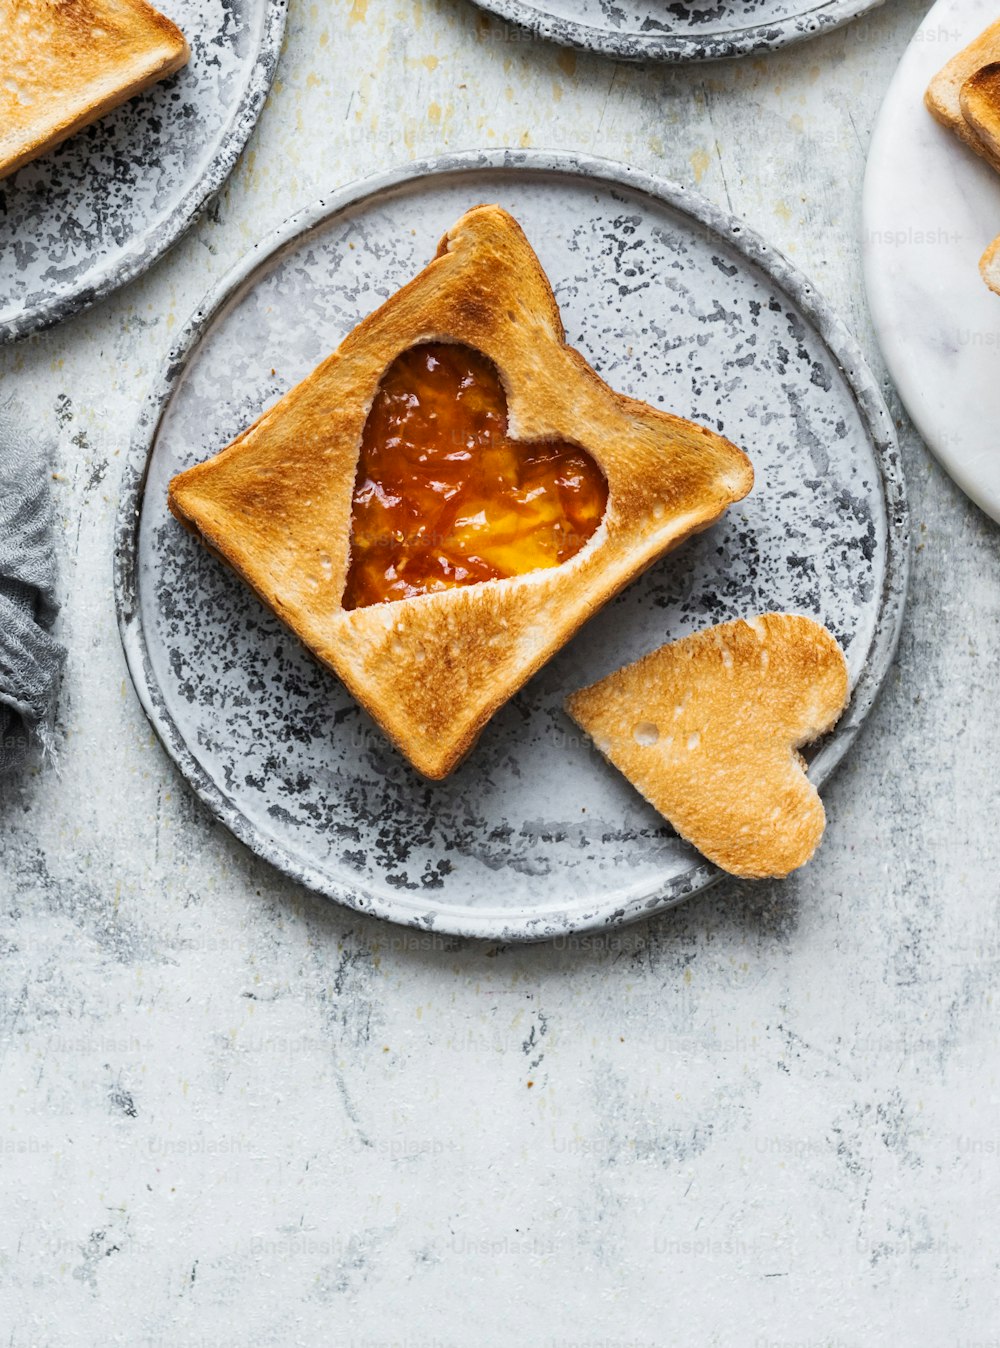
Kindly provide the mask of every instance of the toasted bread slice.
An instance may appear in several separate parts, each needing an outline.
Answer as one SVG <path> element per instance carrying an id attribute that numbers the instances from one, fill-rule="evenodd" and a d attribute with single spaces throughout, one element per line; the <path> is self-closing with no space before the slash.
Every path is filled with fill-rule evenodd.
<path id="1" fill-rule="evenodd" d="M 178 27 L 142 0 L 0 0 L 0 41 L 3 77 L 0 81 L 0 179 L 12 173 L 142 90 L 179 69 L 188 60 L 189 47 Z"/>
<path id="2" fill-rule="evenodd" d="M 1000 236 L 991 243 L 982 256 L 979 266 L 982 277 L 988 287 L 1000 296 Z"/>
<path id="3" fill-rule="evenodd" d="M 446 234 L 431 264 L 349 334 L 335 353 L 215 457 L 176 476 L 168 489 L 170 509 L 238 572 L 322 661 L 332 668 L 411 762 L 430 779 L 444 777 L 470 749 L 488 719 L 599 607 L 663 553 L 710 524 L 753 485 L 747 456 L 715 432 L 613 392 L 565 341 L 558 308 L 545 274 L 518 224 L 497 205 L 472 209 Z M 549 569 L 346 610 L 342 604 L 351 551 L 352 499 L 363 429 L 384 373 L 402 352 L 427 342 L 458 343 L 483 353 L 497 368 L 507 397 L 509 431 L 521 441 L 563 439 L 587 449 L 608 481 L 608 505 L 597 530 L 571 559 Z"/>
<path id="4" fill-rule="evenodd" d="M 825 814 L 819 795 L 806 776 L 798 748 L 828 731 L 842 712 L 848 697 L 848 668 L 838 643 L 825 628 L 805 617 L 773 613 L 724 623 L 663 647 L 570 697 L 565 705 L 570 715 L 594 740 L 599 749 L 679 832 L 710 860 L 732 874 L 750 878 L 783 877 L 811 858 L 825 829 Z"/>
<path id="5" fill-rule="evenodd" d="M 962 84 L 960 91 L 960 105 L 966 123 L 984 149 L 991 162 L 1000 168 L 1000 59 L 979 69 Z"/>
<path id="6" fill-rule="evenodd" d="M 962 108 L 962 90 L 964 85 L 982 68 L 1000 60 L 1000 20 L 998 20 L 949 61 L 932 80 L 925 93 L 925 105 L 938 121 L 957 135 L 977 153 L 987 159 L 1000 171 L 1000 155 L 996 154 L 967 121 Z"/>

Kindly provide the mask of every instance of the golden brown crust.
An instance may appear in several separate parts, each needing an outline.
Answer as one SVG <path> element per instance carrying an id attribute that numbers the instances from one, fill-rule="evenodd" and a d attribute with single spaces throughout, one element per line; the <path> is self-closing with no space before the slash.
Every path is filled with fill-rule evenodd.
<path id="1" fill-rule="evenodd" d="M 1000 60 L 1000 20 L 998 20 L 949 61 L 932 80 L 925 93 L 925 105 L 938 121 L 957 135 L 971 148 L 1000 170 L 1000 156 L 981 138 L 967 121 L 962 108 L 962 88 L 981 68 Z"/>
<path id="2" fill-rule="evenodd" d="M 7 176 L 128 99 L 182 67 L 190 57 L 187 41 L 175 25 L 143 0 L 0 0 L 0 31 L 3 35 L 5 80 L 0 81 L 0 178 Z"/>
<path id="3" fill-rule="evenodd" d="M 847 664 L 836 640 L 825 628 L 805 617 L 773 613 L 721 624 L 661 648 L 567 699 L 567 713 L 593 738 L 598 748 L 679 832 L 713 862 L 733 874 L 748 878 L 783 877 L 810 859 L 823 834 L 825 817 L 820 797 L 805 775 L 797 749 L 832 728 L 848 700 Z"/>
<path id="4" fill-rule="evenodd" d="M 979 265 L 981 276 L 988 287 L 1000 296 L 1000 236 L 988 246 L 983 255 Z"/>
<path id="5" fill-rule="evenodd" d="M 991 163 L 1000 168 L 1000 62 L 996 61 L 980 68 L 962 84 L 960 91 L 960 105 L 965 121 L 984 150 Z"/>
<path id="6" fill-rule="evenodd" d="M 565 341 L 558 309 L 546 276 L 517 223 L 496 205 L 468 211 L 445 237 L 432 263 L 350 333 L 335 353 L 215 457 L 178 475 L 170 485 L 169 507 L 226 560 L 339 677 L 419 770 L 431 779 L 445 776 L 470 749 L 488 719 L 606 601 L 663 553 L 710 524 L 752 485 L 752 471 L 744 453 L 717 434 L 613 392 Z M 493 360 L 506 391 L 511 435 L 521 439 L 565 439 L 590 451 L 609 481 L 609 505 L 602 525 L 579 553 L 557 568 L 347 611 L 340 606 L 349 562 L 352 498 L 362 430 L 383 373 L 403 350 L 432 340 L 465 343 Z"/>

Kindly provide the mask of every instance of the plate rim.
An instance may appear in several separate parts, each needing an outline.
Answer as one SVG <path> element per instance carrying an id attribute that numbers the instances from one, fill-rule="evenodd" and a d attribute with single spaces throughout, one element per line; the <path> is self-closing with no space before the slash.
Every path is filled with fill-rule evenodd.
<path id="1" fill-rule="evenodd" d="M 882 6 L 887 0 L 820 0 L 802 13 L 771 24 L 760 23 L 734 29 L 726 35 L 708 33 L 698 36 L 687 36 L 681 33 L 655 34 L 616 34 L 542 11 L 530 0 L 472 0 L 484 11 L 524 29 L 535 37 L 620 60 L 632 61 L 705 62 L 746 56 L 791 45 L 845 25 L 864 13 Z"/>
<path id="2" fill-rule="evenodd" d="M 903 85 L 903 66 L 918 43 L 926 45 L 920 34 L 941 26 L 945 14 L 953 15 L 962 7 L 954 0 L 937 0 L 924 16 L 900 57 L 880 104 L 869 143 L 862 189 L 862 266 L 865 294 L 879 351 L 901 402 L 925 446 L 962 493 L 991 520 L 1000 523 L 1000 494 L 992 493 L 982 485 L 968 465 L 949 451 L 947 438 L 942 438 L 939 424 L 931 415 L 918 383 L 882 335 L 892 325 L 891 288 L 886 284 L 879 265 L 883 252 L 873 240 L 878 231 L 873 228 L 872 217 L 881 167 L 892 147 L 889 125 L 890 116 L 897 111 L 897 92 Z M 956 142 L 955 149 L 956 158 L 968 152 Z M 975 256 L 970 258 L 970 267 L 976 267 Z"/>
<path id="3" fill-rule="evenodd" d="M 10 319 L 0 318 L 0 343 L 9 343 L 44 331 L 81 312 L 138 278 L 159 261 L 193 226 L 227 180 L 256 127 L 277 68 L 285 30 L 289 0 L 265 0 L 265 13 L 260 37 L 244 90 L 226 125 L 213 158 L 159 223 L 149 224 L 120 251 L 107 257 L 101 268 L 67 294 L 51 297 L 33 308 L 17 310 Z"/>
<path id="4" fill-rule="evenodd" d="M 242 844 L 287 876 L 315 892 L 362 913 L 443 936 L 470 937 L 505 942 L 543 940 L 622 925 L 676 905 L 721 878 L 724 873 L 706 861 L 664 886 L 636 895 L 611 894 L 584 910 L 564 904 L 532 909 L 519 918 L 504 911 L 457 906 L 445 913 L 428 910 L 420 900 L 388 899 L 336 881 L 260 831 L 212 779 L 189 748 L 168 710 L 153 674 L 145 642 L 138 599 L 138 535 L 146 479 L 161 420 L 209 326 L 259 267 L 300 238 L 358 203 L 423 179 L 479 171 L 546 173 L 589 178 L 641 193 L 688 216 L 726 241 L 781 288 L 820 335 L 853 393 L 880 474 L 886 521 L 886 559 L 880 604 L 867 657 L 843 717 L 810 764 L 809 777 L 819 787 L 844 757 L 874 703 L 890 667 L 902 626 L 909 570 L 909 513 L 902 464 L 893 421 L 860 348 L 834 311 L 790 260 L 740 221 L 684 185 L 611 160 L 563 151 L 491 149 L 455 152 L 410 163 L 347 184 L 305 207 L 260 240 L 224 275 L 191 316 L 173 346 L 140 411 L 125 458 L 115 525 L 113 581 L 118 628 L 129 674 L 143 710 L 167 754 L 192 790 Z"/>

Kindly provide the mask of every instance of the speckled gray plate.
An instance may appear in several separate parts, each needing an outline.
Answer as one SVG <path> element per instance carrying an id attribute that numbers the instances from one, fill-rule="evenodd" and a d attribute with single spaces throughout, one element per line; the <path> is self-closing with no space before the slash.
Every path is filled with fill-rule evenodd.
<path id="1" fill-rule="evenodd" d="M 904 601 L 907 565 L 905 493 L 892 426 L 873 380 L 846 331 L 784 258 L 685 189 L 606 162 L 536 152 L 493 152 L 452 156 L 344 189 L 298 217 L 249 256 L 191 320 L 140 420 L 124 479 L 117 538 L 116 589 L 122 640 L 138 696 L 167 750 L 199 796 L 252 849 L 312 888 L 359 909 L 436 931 L 526 940 L 631 920 L 701 890 L 717 876 L 580 736 L 560 710 L 564 694 L 674 637 L 736 615 L 777 607 L 823 619 L 847 650 L 853 689 L 852 705 L 810 766 L 821 783 L 847 749 L 875 696 L 894 649 Z M 655 566 L 593 620 L 491 723 L 467 761 L 444 783 L 430 785 L 408 767 L 329 672 L 320 667 L 249 591 L 170 517 L 164 500 L 171 475 L 214 452 L 316 365 L 359 321 L 427 262 L 443 233 L 466 208 L 498 201 L 518 217 L 553 283 L 570 339 L 615 388 L 716 427 L 749 451 L 757 473 L 754 492 L 719 524 Z"/>
<path id="2" fill-rule="evenodd" d="M 224 182 L 253 129 L 272 80 L 284 31 L 287 0 L 157 0 L 157 7 L 180 26 L 191 46 L 191 60 L 182 71 L 123 105 L 0 184 L 0 340 L 11 340 L 44 328 L 84 308 L 144 272 L 181 236 Z"/>
<path id="3" fill-rule="evenodd" d="M 539 37 L 626 60 L 706 61 L 742 56 L 782 47 L 844 24 L 868 10 L 878 7 L 885 0 L 705 0 L 570 0 L 474 0 L 480 7 Z"/>

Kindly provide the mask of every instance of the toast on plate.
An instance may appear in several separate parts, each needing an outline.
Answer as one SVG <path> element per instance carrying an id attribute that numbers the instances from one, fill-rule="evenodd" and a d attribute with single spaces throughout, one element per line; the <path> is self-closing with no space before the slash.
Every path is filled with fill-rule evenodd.
<path id="1" fill-rule="evenodd" d="M 1000 236 L 989 245 L 984 253 L 979 264 L 982 277 L 988 287 L 1000 296 Z"/>
<path id="2" fill-rule="evenodd" d="M 7 176 L 128 99 L 182 67 L 189 58 L 189 47 L 179 28 L 143 0 L 0 0 L 0 41 L 3 77 L 0 81 L 0 178 Z"/>
<path id="3" fill-rule="evenodd" d="M 498 206 L 480 206 L 467 212 L 446 235 L 429 266 L 350 332 L 336 351 L 221 452 L 174 477 L 169 489 L 170 510 L 233 568 L 343 682 L 420 772 L 434 780 L 448 774 L 471 748 L 488 719 L 611 597 L 665 552 L 709 525 L 751 489 L 753 473 L 746 455 L 717 433 L 614 392 L 567 343 L 554 295 L 540 264 L 516 221 Z M 382 589 L 371 593 L 372 559 L 382 549 Z M 435 450 L 426 437 L 440 419 L 442 445 Z M 372 525 L 372 501 L 385 513 Z M 425 473 L 428 456 L 442 471 Z M 416 556 L 415 582 L 405 582 Z"/>
<path id="4" fill-rule="evenodd" d="M 1000 60 L 1000 20 L 998 20 L 949 61 L 932 80 L 925 93 L 925 103 L 932 115 L 943 125 L 951 130 L 975 151 L 1000 170 L 1000 157 L 966 119 L 962 105 L 962 87 L 983 68 Z"/>
<path id="5" fill-rule="evenodd" d="M 803 616 L 770 613 L 718 625 L 665 646 L 566 699 L 567 712 L 594 741 L 598 749 L 679 832 L 712 862 L 734 875 L 750 878 L 783 877 L 810 859 L 823 835 L 826 815 L 818 793 L 806 776 L 799 748 L 833 728 L 848 699 L 848 671 L 841 647 L 824 627 Z"/>
<path id="6" fill-rule="evenodd" d="M 1000 59 L 980 68 L 963 83 L 960 90 L 960 105 L 965 121 L 993 164 L 1000 168 Z"/>

